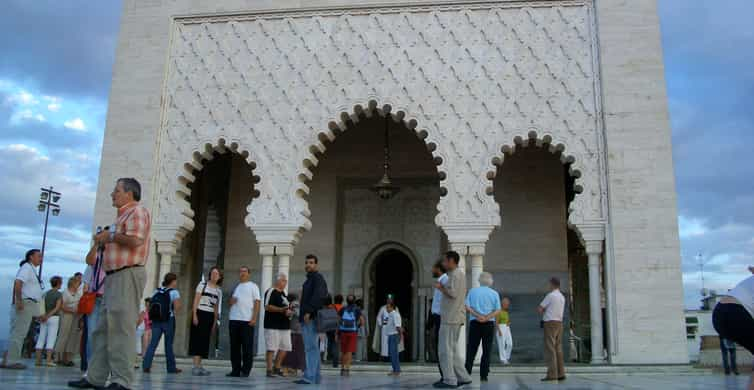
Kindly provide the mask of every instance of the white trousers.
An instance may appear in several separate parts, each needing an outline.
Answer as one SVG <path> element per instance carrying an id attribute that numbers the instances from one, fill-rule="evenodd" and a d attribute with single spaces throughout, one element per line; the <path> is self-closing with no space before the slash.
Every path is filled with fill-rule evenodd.
<path id="1" fill-rule="evenodd" d="M 52 316 L 40 325 L 40 331 L 35 348 L 38 350 L 54 350 L 57 339 L 59 329 L 60 321 L 60 316 Z"/>
<path id="2" fill-rule="evenodd" d="M 498 327 L 500 332 L 496 333 L 496 338 L 498 346 L 499 357 L 502 363 L 509 363 L 513 345 L 512 333 L 509 326 L 501 323 Z"/>

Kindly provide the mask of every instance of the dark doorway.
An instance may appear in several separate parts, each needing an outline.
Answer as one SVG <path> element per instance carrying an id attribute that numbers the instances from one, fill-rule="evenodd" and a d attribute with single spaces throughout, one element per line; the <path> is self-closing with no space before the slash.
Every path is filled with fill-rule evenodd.
<path id="1" fill-rule="evenodd" d="M 386 302 L 386 294 L 393 294 L 396 305 L 401 315 L 405 334 L 405 349 L 401 356 L 401 361 L 410 361 L 413 355 L 412 350 L 413 335 L 412 331 L 413 307 L 412 303 L 414 294 L 413 287 L 413 266 L 409 257 L 401 251 L 396 249 L 387 249 L 374 260 L 372 274 L 373 282 L 370 294 L 371 311 L 370 315 L 371 321 L 370 326 L 373 326 L 378 311 Z M 378 354 L 372 354 L 371 359 L 379 359 Z"/>

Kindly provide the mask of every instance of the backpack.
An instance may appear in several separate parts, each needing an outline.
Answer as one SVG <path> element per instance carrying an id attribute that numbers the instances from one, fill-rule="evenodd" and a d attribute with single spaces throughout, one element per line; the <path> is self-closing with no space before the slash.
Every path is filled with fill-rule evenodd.
<path id="1" fill-rule="evenodd" d="M 165 322 L 170 319 L 171 307 L 171 301 L 170 292 L 173 289 L 158 288 L 155 292 L 151 299 L 148 313 L 151 321 L 160 322 Z"/>
<path id="2" fill-rule="evenodd" d="M 345 332 L 358 332 L 358 319 L 356 315 L 356 309 L 354 308 L 347 307 L 343 310 L 339 326 L 339 330 Z"/>
<path id="3" fill-rule="evenodd" d="M 330 307 L 324 307 L 317 312 L 316 320 L 317 322 L 317 328 L 318 332 L 323 333 L 334 331 L 338 329 L 338 316 L 337 312 L 334 308 Z"/>

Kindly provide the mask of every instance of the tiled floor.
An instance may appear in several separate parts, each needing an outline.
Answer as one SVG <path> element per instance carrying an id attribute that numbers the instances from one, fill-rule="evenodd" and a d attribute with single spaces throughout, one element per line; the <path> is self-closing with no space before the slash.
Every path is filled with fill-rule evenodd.
<path id="1" fill-rule="evenodd" d="M 602 373 L 581 373 L 571 374 L 566 381 L 558 383 L 541 383 L 539 374 L 521 374 L 507 373 L 490 375 L 490 382 L 480 384 L 476 377 L 474 384 L 465 387 L 471 389 L 498 389 L 502 390 L 515 389 L 551 389 L 574 390 L 609 389 L 660 389 L 664 390 L 683 389 L 746 389 L 748 376 L 731 377 L 700 371 L 696 374 L 692 371 L 642 374 L 639 368 L 630 374 Z M 212 368 L 213 375 L 209 377 L 192 377 L 186 372 L 179 375 L 169 375 L 154 367 L 152 374 L 146 375 L 138 374 L 133 389 L 157 389 L 174 390 L 194 389 L 201 390 L 243 388 L 251 387 L 262 390 L 275 390 L 299 388 L 303 390 L 317 386 L 302 386 L 293 384 L 291 379 L 283 378 L 266 378 L 259 368 L 255 369 L 252 378 L 240 379 L 224 377 L 225 372 L 220 368 Z M 414 372 L 406 373 L 399 378 L 393 378 L 383 374 L 374 372 L 353 372 L 351 377 L 341 378 L 334 372 L 323 372 L 323 383 L 318 387 L 325 389 L 360 390 L 430 388 L 438 376 L 432 371 L 426 373 Z M 78 371 L 71 368 L 34 368 L 24 371 L 0 370 L 0 388 L 45 390 L 50 389 L 64 389 L 66 381 L 78 378 Z"/>

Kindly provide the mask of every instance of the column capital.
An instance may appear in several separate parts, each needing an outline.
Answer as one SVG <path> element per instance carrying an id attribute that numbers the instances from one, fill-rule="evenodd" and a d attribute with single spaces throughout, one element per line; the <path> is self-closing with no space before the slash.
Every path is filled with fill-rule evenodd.
<path id="1" fill-rule="evenodd" d="M 605 239 L 605 229 L 606 227 L 604 223 L 591 223 L 587 224 L 579 224 L 575 225 L 580 238 L 588 255 L 597 255 L 602 253 L 603 242 Z"/>
<path id="2" fill-rule="evenodd" d="M 251 227 L 251 229 L 255 235 L 257 241 L 260 246 L 265 244 L 276 245 L 288 245 L 295 246 L 298 242 L 301 236 L 302 230 L 299 226 L 279 225 L 260 225 L 258 226 Z"/>
<path id="3" fill-rule="evenodd" d="M 603 251 L 603 241 L 590 240 L 585 242 L 585 250 L 590 260 L 590 263 L 593 257 L 597 258 Z"/>
<path id="4" fill-rule="evenodd" d="M 273 256 L 275 253 L 275 247 L 273 244 L 267 243 L 259 243 L 258 247 L 260 255 L 265 256 Z"/>
<path id="5" fill-rule="evenodd" d="M 449 245 L 450 249 L 457 252 L 462 256 L 479 257 L 484 256 L 485 252 L 485 244 L 481 243 L 451 242 Z"/>
<path id="6" fill-rule="evenodd" d="M 280 244 L 275 244 L 275 253 L 280 256 L 292 256 L 294 252 L 294 245 L 289 243 L 284 243 Z"/>
<path id="7" fill-rule="evenodd" d="M 155 241 L 159 242 L 164 241 L 180 241 L 189 232 L 182 226 L 170 224 L 154 224 L 151 229 L 152 237 Z"/>
<path id="8" fill-rule="evenodd" d="M 177 243 L 172 240 L 167 241 L 157 241 L 157 252 L 161 255 L 169 255 L 171 256 L 177 254 Z"/>
<path id="9" fill-rule="evenodd" d="M 441 227 L 446 234 L 451 245 L 451 248 L 460 247 L 480 246 L 484 249 L 484 244 L 487 242 L 492 231 L 496 227 L 492 225 L 452 224 L 442 225 Z"/>

